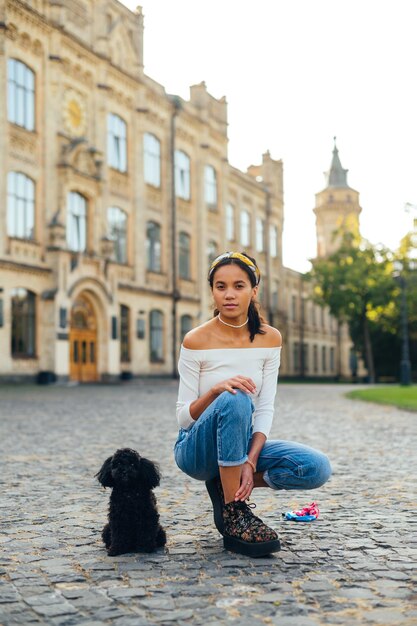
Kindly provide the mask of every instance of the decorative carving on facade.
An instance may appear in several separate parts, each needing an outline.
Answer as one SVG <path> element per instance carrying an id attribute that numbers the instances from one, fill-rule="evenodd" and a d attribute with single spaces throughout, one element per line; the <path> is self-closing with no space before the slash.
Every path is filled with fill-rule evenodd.
<path id="1" fill-rule="evenodd" d="M 6 32 L 6 36 L 24 50 L 32 53 L 37 56 L 42 56 L 43 52 L 43 45 L 39 39 L 34 39 L 30 34 L 24 31 L 22 33 L 15 24 L 11 23 L 7 25 Z"/>
<path id="2" fill-rule="evenodd" d="M 77 173 L 83 176 L 97 180 L 101 180 L 101 166 L 102 164 L 101 153 L 93 147 L 88 147 L 86 139 L 82 138 L 77 138 L 63 144 L 61 148 L 61 158 L 59 164 L 60 167 L 68 167 L 72 169 Z"/>
<path id="3" fill-rule="evenodd" d="M 65 248 L 66 244 L 65 235 L 66 230 L 64 225 L 59 222 L 58 211 L 52 219 L 49 225 L 49 237 L 50 245 L 54 248 Z"/>

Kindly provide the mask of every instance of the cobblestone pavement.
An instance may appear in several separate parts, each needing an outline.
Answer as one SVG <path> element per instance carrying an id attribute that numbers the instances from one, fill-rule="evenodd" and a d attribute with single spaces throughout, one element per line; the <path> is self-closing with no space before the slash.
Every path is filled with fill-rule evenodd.
<path id="1" fill-rule="evenodd" d="M 343 394 L 349 387 L 324 385 L 280 385 L 273 437 L 302 441 L 325 451 L 331 457 L 334 473 L 328 484 L 313 493 L 256 490 L 257 514 L 279 531 L 283 551 L 265 559 L 250 559 L 223 551 L 220 535 L 215 530 L 204 484 L 185 477 L 175 466 L 171 451 L 177 432 L 174 414 L 177 385 L 174 381 L 155 380 L 103 386 L 0 387 L 1 515 L 0 556 L 0 624 L 24 624 L 141 626 L 148 624 L 278 624 L 282 626 L 310 626 L 325 624 L 410 626 L 417 623 L 416 563 L 417 549 L 416 484 L 417 470 L 417 414 L 344 399 Z M 104 459 L 119 447 L 130 446 L 160 463 L 164 479 L 156 491 L 162 522 L 168 533 L 167 548 L 150 555 L 137 554 L 108 558 L 99 537 L 106 518 L 109 490 L 103 490 L 94 478 Z M 307 525 L 282 520 L 281 512 L 309 503 L 315 498 L 321 509 L 321 519 Z"/>

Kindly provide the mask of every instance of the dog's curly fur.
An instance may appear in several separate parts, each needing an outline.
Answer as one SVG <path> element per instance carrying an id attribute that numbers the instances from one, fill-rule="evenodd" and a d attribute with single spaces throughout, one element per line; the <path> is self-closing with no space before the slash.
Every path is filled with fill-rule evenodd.
<path id="1" fill-rule="evenodd" d="M 130 552 L 153 552 L 156 548 L 166 545 L 166 533 L 159 523 L 159 515 L 155 496 L 151 490 L 160 484 L 160 476 L 158 466 L 149 460 L 139 455 L 136 451 L 129 448 L 124 448 L 118 450 L 104 462 L 96 477 L 103 487 L 112 487 L 110 498 L 108 517 L 109 522 L 103 527 L 102 538 L 109 556 L 114 556 Z"/>

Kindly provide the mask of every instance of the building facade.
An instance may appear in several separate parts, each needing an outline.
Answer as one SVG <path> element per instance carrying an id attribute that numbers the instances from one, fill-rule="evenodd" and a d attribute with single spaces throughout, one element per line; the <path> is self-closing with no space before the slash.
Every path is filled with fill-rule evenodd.
<path id="1" fill-rule="evenodd" d="M 328 314 L 310 303 L 301 275 L 282 266 L 283 196 L 283 163 L 264 153 L 261 163 L 243 172 L 229 165 L 227 154 L 227 100 L 212 98 L 203 83 L 191 87 L 189 101 L 171 95 L 143 72 L 143 18 L 140 8 L 134 13 L 115 0 L 72 0 L 63 3 L 49 0 L 0 1 L 0 79 L 6 87 L 0 97 L 0 377 L 6 379 L 104 381 L 135 376 L 174 375 L 182 337 L 190 328 L 210 318 L 212 308 L 206 273 L 210 260 L 225 249 L 243 249 L 257 258 L 263 276 L 259 298 L 266 318 L 283 329 L 284 343 L 282 375 L 334 376 L 348 368 L 341 364 L 341 345 Z"/>

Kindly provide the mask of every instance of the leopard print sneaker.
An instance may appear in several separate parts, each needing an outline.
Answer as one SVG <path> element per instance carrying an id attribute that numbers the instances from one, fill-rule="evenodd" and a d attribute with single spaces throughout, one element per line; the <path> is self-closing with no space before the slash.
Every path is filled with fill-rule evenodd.
<path id="1" fill-rule="evenodd" d="M 252 511 L 246 502 L 237 501 L 225 504 L 223 509 L 224 531 L 224 547 L 228 550 L 249 556 L 264 556 L 280 550 L 280 544 L 277 533 L 265 524 L 261 519 L 254 515 Z"/>

